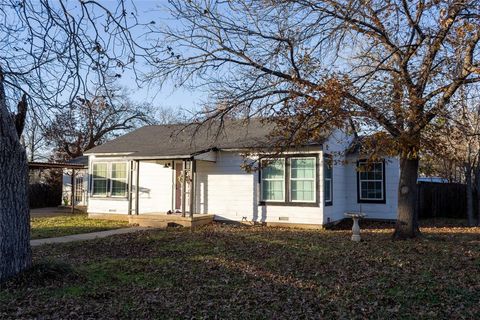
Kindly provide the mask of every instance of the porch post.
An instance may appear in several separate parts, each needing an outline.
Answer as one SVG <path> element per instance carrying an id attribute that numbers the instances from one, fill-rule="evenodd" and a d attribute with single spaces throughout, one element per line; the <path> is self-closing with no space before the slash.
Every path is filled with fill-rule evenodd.
<path id="1" fill-rule="evenodd" d="M 71 183 L 71 213 L 74 214 L 75 212 L 75 176 L 75 169 L 72 168 Z"/>
<path id="2" fill-rule="evenodd" d="M 186 164 L 187 164 L 186 160 L 183 160 L 183 169 L 182 174 L 183 178 L 182 185 L 182 217 L 185 217 L 186 213 L 186 207 L 185 209 L 186 203 Z"/>
<path id="3" fill-rule="evenodd" d="M 136 191 L 135 200 L 135 215 L 139 215 L 139 182 L 140 164 L 140 160 L 136 160 L 136 178 L 135 193 Z"/>
<path id="4" fill-rule="evenodd" d="M 190 192 L 190 216 L 192 219 L 194 214 L 195 208 L 195 193 L 196 173 L 196 160 L 192 158 L 191 163 L 191 173 Z"/>
<path id="5" fill-rule="evenodd" d="M 128 215 L 132 215 L 132 210 L 133 186 L 133 161 L 130 161 L 129 164 L 128 183 Z"/>

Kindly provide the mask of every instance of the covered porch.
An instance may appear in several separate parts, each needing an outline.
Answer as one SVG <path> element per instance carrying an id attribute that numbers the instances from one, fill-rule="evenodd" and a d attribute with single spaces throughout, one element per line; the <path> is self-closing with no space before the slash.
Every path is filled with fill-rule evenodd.
<path id="1" fill-rule="evenodd" d="M 197 169 L 199 163 L 203 167 L 207 167 L 216 161 L 216 151 L 208 151 L 200 154 L 170 157 L 163 157 L 130 159 L 125 163 L 127 167 L 125 171 L 126 193 L 127 214 L 117 214 L 114 209 L 123 201 L 119 198 L 110 197 L 109 207 L 99 213 L 91 212 L 88 217 L 96 219 L 118 219 L 142 226 L 163 227 L 173 226 L 194 227 L 213 222 L 214 215 L 207 212 L 204 203 L 206 196 L 205 181 L 198 182 Z M 94 168 L 91 174 L 95 177 Z M 102 161 L 98 157 L 95 161 Z"/>

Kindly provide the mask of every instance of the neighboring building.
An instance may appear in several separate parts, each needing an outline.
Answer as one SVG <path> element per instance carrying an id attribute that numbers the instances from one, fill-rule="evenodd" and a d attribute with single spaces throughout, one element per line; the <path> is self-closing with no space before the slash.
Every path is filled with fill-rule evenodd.
<path id="1" fill-rule="evenodd" d="M 62 201 L 61 205 L 68 206 L 72 206 L 72 200 L 75 201 L 75 206 L 87 206 L 88 200 L 88 156 L 81 156 L 67 162 L 67 164 L 76 166 L 80 166 L 80 168 L 66 168 L 63 170 L 62 187 Z M 74 196 L 72 199 L 72 190 L 74 191 Z M 73 182 L 74 188 L 72 189 L 72 184 Z M 74 173 L 73 179 L 72 177 L 72 173 Z"/>
<path id="2" fill-rule="evenodd" d="M 88 213 L 92 216 L 103 216 L 113 218 L 125 218 L 131 215 L 161 215 L 178 212 L 214 215 L 215 220 L 277 224 L 297 224 L 318 226 L 343 219 L 345 212 L 364 212 L 369 218 L 392 219 L 396 218 L 399 171 L 399 160 L 390 158 L 367 166 L 355 151 L 345 152 L 352 145 L 353 137 L 337 130 L 310 144 L 290 149 L 280 155 L 269 156 L 272 144 L 267 137 L 272 127 L 264 125 L 259 120 L 251 120 L 248 124 L 238 121 L 229 121 L 219 135 L 216 127 L 204 126 L 197 130 L 193 126 L 177 125 L 146 126 L 88 151 L 89 178 L 88 187 Z M 252 153 L 247 159 L 256 159 L 261 152 L 265 167 L 261 170 L 248 173 L 242 167 L 245 153 Z M 363 167 L 359 172 L 356 167 Z"/>
<path id="3" fill-rule="evenodd" d="M 417 183 L 425 182 L 434 183 L 449 183 L 448 179 L 440 177 L 420 177 L 417 179 Z"/>

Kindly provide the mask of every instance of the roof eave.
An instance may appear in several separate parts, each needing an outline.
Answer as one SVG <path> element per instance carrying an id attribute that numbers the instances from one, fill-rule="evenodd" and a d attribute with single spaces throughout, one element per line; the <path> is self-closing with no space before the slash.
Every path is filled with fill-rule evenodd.
<path id="1" fill-rule="evenodd" d="M 85 154 L 83 155 L 92 155 L 105 156 L 109 156 L 126 155 L 130 155 L 135 153 L 133 152 L 92 152 L 87 151 L 83 153 Z"/>
<path id="2" fill-rule="evenodd" d="M 117 154 L 109 153 L 94 153 L 89 155 L 94 156 L 97 158 L 113 158 L 118 157 L 125 158 L 133 160 L 161 160 L 184 159 L 188 159 L 192 158 L 193 155 L 189 154 L 173 155 L 150 155 L 146 156 L 136 155 L 133 153 L 123 154 L 115 153 Z"/>
<path id="3" fill-rule="evenodd" d="M 256 150 L 262 150 L 263 152 L 268 151 L 273 149 L 270 147 L 244 147 L 242 148 L 220 148 L 217 150 L 234 152 L 236 151 L 240 152 Z M 299 146 L 294 146 L 285 148 L 285 151 L 293 150 L 297 148 L 307 148 L 312 147 L 322 149 L 323 147 L 323 143 L 316 143 L 314 144 L 307 144 Z"/>

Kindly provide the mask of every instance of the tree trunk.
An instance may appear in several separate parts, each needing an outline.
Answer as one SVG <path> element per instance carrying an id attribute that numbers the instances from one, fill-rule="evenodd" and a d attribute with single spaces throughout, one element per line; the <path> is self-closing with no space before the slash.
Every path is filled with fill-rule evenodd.
<path id="1" fill-rule="evenodd" d="M 417 214 L 417 183 L 419 162 L 418 158 L 410 159 L 402 156 L 400 160 L 400 175 L 398 195 L 398 204 L 397 219 L 395 227 L 395 231 L 393 237 L 396 239 L 404 239 L 416 237 L 419 233 Z"/>
<path id="2" fill-rule="evenodd" d="M 28 197 L 28 170 L 25 150 L 21 145 L 17 134 L 13 119 L 7 108 L 3 83 L 3 75 L 0 68 L 0 283 L 29 267 L 31 263 L 30 232 Z"/>
<path id="3" fill-rule="evenodd" d="M 25 122 L 27 114 L 28 108 L 27 97 L 25 93 L 22 96 L 22 97 L 17 106 L 17 113 L 14 118 L 16 131 L 19 138 L 21 137 L 25 126 Z"/>
<path id="4" fill-rule="evenodd" d="M 473 226 L 474 223 L 473 218 L 474 213 L 473 212 L 473 197 L 472 176 L 472 169 L 471 164 L 467 163 L 465 169 L 466 195 L 466 199 L 467 201 L 466 206 L 467 214 L 468 226 Z"/>
<path id="5" fill-rule="evenodd" d="M 477 226 L 480 226 L 480 163 L 478 162 L 479 159 L 480 161 L 480 155 L 478 160 L 477 160 L 477 165 L 476 165 L 474 170 L 475 174 L 474 173 L 475 179 L 476 190 L 477 196 Z"/>

